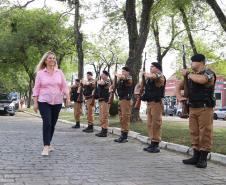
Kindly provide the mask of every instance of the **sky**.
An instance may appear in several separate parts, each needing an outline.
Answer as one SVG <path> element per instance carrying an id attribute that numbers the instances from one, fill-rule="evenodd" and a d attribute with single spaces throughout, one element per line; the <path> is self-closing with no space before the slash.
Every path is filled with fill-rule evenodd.
<path id="1" fill-rule="evenodd" d="M 59 2 L 55 0 L 35 0 L 35 1 L 31 3 L 28 7 L 30 9 L 37 8 L 41 8 L 45 5 L 53 11 L 65 12 L 65 11 L 67 8 L 66 3 Z M 103 24 L 104 19 L 102 18 L 97 18 L 99 19 L 95 19 L 87 21 L 86 22 L 86 23 L 82 25 L 82 32 L 83 32 L 90 35 L 93 34 L 98 34 Z M 168 53 L 164 59 L 163 62 L 163 70 L 164 74 L 168 79 L 175 71 L 175 55 L 171 53 Z M 146 69 L 149 69 L 152 61 L 153 63 L 156 59 L 151 58 L 150 54 L 149 56 L 148 54 L 147 57 Z M 226 10 L 226 0 L 218 0 L 219 5 L 225 10 Z M 96 2 L 99 0 L 86 0 L 86 4 L 87 2 L 89 3 Z M 20 0 L 21 4 L 23 4 L 27 2 L 27 0 Z M 11 0 L 11 2 L 17 2 L 17 0 Z M 125 42 L 128 42 L 127 39 L 126 37 Z M 70 21 L 73 23 L 73 20 Z M 128 45 L 128 43 L 124 44 L 127 45 Z"/>

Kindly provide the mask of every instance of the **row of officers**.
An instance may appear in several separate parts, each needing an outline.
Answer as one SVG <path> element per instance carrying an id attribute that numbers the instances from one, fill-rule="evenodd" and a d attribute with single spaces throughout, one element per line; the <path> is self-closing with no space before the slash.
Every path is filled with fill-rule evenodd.
<path id="1" fill-rule="evenodd" d="M 159 144 L 161 141 L 161 132 L 162 124 L 163 104 L 162 99 L 164 99 L 166 79 L 162 72 L 162 67 L 159 63 L 153 62 L 151 65 L 149 72 L 143 72 L 145 79 L 145 86 L 143 94 L 138 94 L 139 90 L 135 89 L 133 92 L 133 83 L 129 68 L 123 66 L 121 74 L 115 74 L 118 83 L 112 84 L 109 78 L 109 74 L 107 71 L 103 71 L 98 81 L 94 81 L 92 72 L 87 72 L 87 81 L 76 79 L 74 84 L 71 88 L 71 100 L 74 101 L 74 116 L 77 123 L 71 128 L 80 128 L 80 118 L 82 111 L 82 102 L 85 102 L 87 110 L 87 116 L 88 126 L 82 132 L 93 133 L 94 117 L 94 109 L 93 96 L 98 99 L 99 107 L 99 117 L 100 125 L 102 129 L 96 136 L 101 137 L 107 137 L 109 122 L 109 96 L 116 89 L 119 99 L 119 110 L 118 110 L 121 129 L 121 136 L 113 141 L 120 143 L 125 143 L 129 140 L 127 138 L 130 126 L 130 121 L 132 101 L 132 97 L 133 93 L 141 97 L 142 100 L 147 102 L 147 128 L 151 143 L 143 150 L 152 153 L 156 153 L 160 152 Z M 216 76 L 214 72 L 206 67 L 205 62 L 205 56 L 201 54 L 197 54 L 191 57 L 191 71 L 184 69 L 181 71 L 182 75 L 187 77 L 188 81 L 188 98 L 185 98 L 182 94 L 184 80 L 181 80 L 177 85 L 175 90 L 178 101 L 188 101 L 189 109 L 189 127 L 192 147 L 194 152 L 191 158 L 183 160 L 183 164 L 190 164 L 200 168 L 207 168 L 207 156 L 212 147 L 213 129 L 213 107 L 215 106 L 214 91 Z M 93 93 L 95 89 L 95 94 Z"/>

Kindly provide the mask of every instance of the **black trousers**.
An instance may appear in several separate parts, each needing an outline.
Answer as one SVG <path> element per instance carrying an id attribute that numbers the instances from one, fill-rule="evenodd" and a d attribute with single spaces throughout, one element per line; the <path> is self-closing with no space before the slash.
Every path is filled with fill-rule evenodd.
<path id="1" fill-rule="evenodd" d="M 58 119 L 59 113 L 62 107 L 62 104 L 51 105 L 45 102 L 38 102 L 38 105 L 39 109 L 43 122 L 43 141 L 44 145 L 50 145 L 54 132 L 56 123 Z"/>

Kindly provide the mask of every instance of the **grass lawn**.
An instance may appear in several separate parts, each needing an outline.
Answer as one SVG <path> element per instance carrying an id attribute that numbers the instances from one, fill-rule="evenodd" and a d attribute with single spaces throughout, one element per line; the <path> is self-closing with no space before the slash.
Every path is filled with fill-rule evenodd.
<path id="1" fill-rule="evenodd" d="M 186 146 L 190 146 L 191 144 L 190 140 L 189 129 L 187 125 L 182 122 L 164 121 L 163 120 L 162 133 L 162 140 L 168 142 L 185 145 Z M 214 143 L 212 151 L 217 153 L 226 154 L 226 128 L 214 128 Z M 147 129 L 145 121 L 144 123 L 132 123 L 130 127 L 131 130 L 142 134 L 143 135 L 148 136 Z M 63 109 L 60 114 L 59 118 L 62 119 L 70 121 L 74 121 L 73 114 L 72 112 L 67 112 Z M 110 117 L 109 119 L 109 123 L 111 127 L 120 127 L 118 116 L 114 117 Z M 98 115 L 95 115 L 95 124 L 98 125 Z M 83 116 L 81 118 L 81 122 L 86 122 L 86 118 L 87 117 Z M 25 109 L 28 111 L 33 112 L 31 109 Z"/>

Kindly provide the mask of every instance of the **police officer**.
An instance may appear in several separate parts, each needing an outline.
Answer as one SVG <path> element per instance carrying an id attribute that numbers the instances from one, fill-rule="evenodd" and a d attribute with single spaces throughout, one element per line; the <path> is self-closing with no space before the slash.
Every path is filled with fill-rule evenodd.
<path id="1" fill-rule="evenodd" d="M 80 97 L 79 91 L 80 81 L 81 80 L 77 79 L 76 78 L 75 83 L 72 87 L 71 85 L 71 92 L 70 90 L 71 97 L 71 101 L 74 101 L 74 118 L 76 122 L 76 124 L 71 128 L 76 128 L 74 129 L 80 128 L 80 118 L 82 111 L 82 100 L 83 102 L 82 97 L 83 95 Z"/>
<path id="2" fill-rule="evenodd" d="M 85 132 L 89 133 L 93 132 L 93 126 L 94 118 L 93 111 L 94 105 L 92 105 L 93 92 L 95 87 L 95 79 L 94 81 L 92 72 L 87 72 L 87 81 L 83 81 L 82 84 L 83 82 L 83 94 L 85 98 L 85 101 L 87 109 L 87 113 L 88 127 L 83 130 L 83 132 Z"/>
<path id="3" fill-rule="evenodd" d="M 165 77 L 162 73 L 162 67 L 159 63 L 155 62 L 151 63 L 150 73 L 144 73 L 145 79 L 145 90 L 143 96 L 140 98 L 144 101 L 147 101 L 147 126 L 149 135 L 151 142 L 151 144 L 147 147 L 142 150 L 152 153 L 156 153 L 160 152 L 159 143 L 161 140 L 162 115 L 163 111 L 163 107 L 162 98 L 164 97 L 165 91 L 165 85 L 166 81 Z"/>
<path id="4" fill-rule="evenodd" d="M 107 137 L 108 127 L 108 122 L 109 110 L 109 106 L 108 102 L 110 93 L 109 92 L 109 88 L 111 84 L 109 77 L 109 73 L 108 72 L 104 70 L 101 75 L 101 79 L 97 81 L 98 86 L 97 89 L 97 98 L 99 102 L 99 115 L 100 125 L 102 129 L 101 132 L 96 134 L 96 136 L 101 137 Z"/>
<path id="5" fill-rule="evenodd" d="M 186 164 L 196 165 L 196 167 L 201 168 L 207 168 L 207 156 L 210 151 L 212 147 L 213 129 L 213 108 L 215 105 L 214 93 L 214 89 L 216 78 L 215 74 L 212 70 L 205 68 L 205 56 L 201 54 L 197 54 L 193 56 L 192 55 L 191 60 L 192 61 L 191 66 L 192 71 L 190 74 L 188 70 L 182 70 L 182 75 L 187 76 L 188 80 L 188 93 L 189 115 L 189 128 L 191 137 L 191 141 L 193 150 L 193 155 L 191 158 L 183 160 L 183 163 Z M 181 91 L 183 88 L 184 81 L 180 81 L 176 87 L 176 94 L 178 101 L 183 101 L 187 99 L 182 96 Z"/>
<path id="6" fill-rule="evenodd" d="M 122 74 L 115 74 L 116 77 L 117 75 L 117 81 L 118 81 L 116 85 L 117 91 L 119 98 L 119 116 L 121 127 L 121 136 L 117 139 L 114 140 L 115 142 L 122 143 L 128 142 L 127 138 L 129 130 L 130 123 L 131 109 L 131 100 L 133 88 L 132 87 L 132 76 L 130 75 L 129 68 L 126 66 L 122 68 Z M 112 89 L 109 90 L 112 91 Z"/>

